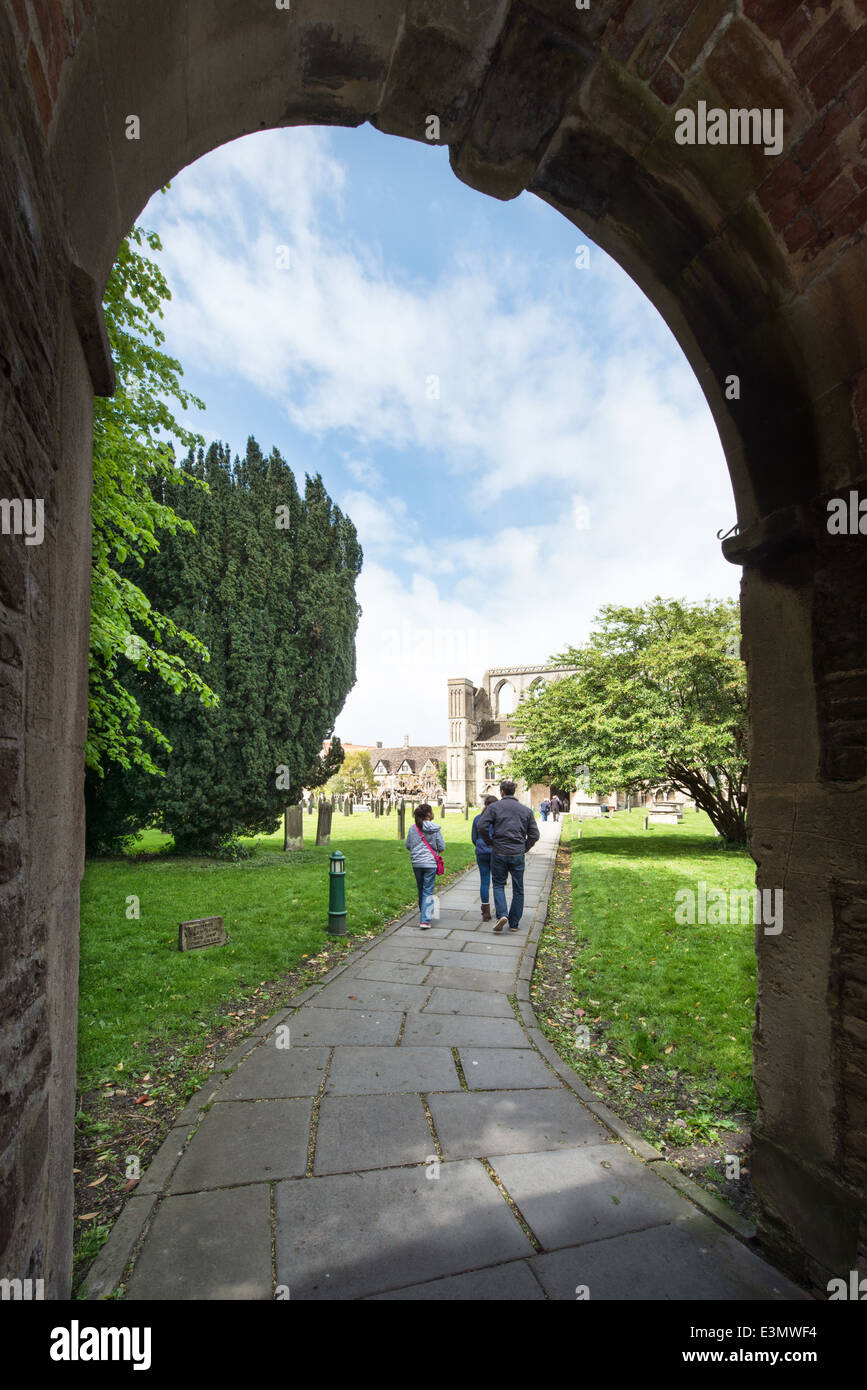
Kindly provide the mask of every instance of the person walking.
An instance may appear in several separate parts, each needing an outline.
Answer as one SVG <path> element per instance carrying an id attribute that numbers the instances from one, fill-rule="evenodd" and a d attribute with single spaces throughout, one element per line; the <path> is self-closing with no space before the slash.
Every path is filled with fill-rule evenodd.
<path id="1" fill-rule="evenodd" d="M 551 799 L 551 811 L 554 822 L 558 821 L 560 812 L 562 808 L 562 804 L 559 796 L 555 793 Z"/>
<path id="2" fill-rule="evenodd" d="M 488 806 L 496 803 L 497 798 L 492 795 L 484 797 L 483 811 L 474 818 L 471 831 L 472 841 L 475 847 L 476 859 L 480 876 L 480 891 L 482 914 L 482 921 L 491 921 L 490 900 L 491 862 L 492 850 L 490 840 L 490 830 L 487 836 L 481 836 L 478 832 L 479 822 L 484 811 Z"/>
<path id="3" fill-rule="evenodd" d="M 540 810 L 543 823 L 547 821 L 548 814 L 551 808 L 551 802 L 546 798 L 541 801 Z"/>
<path id="4" fill-rule="evenodd" d="M 434 820 L 430 803 L 423 803 L 414 809 L 414 824 L 407 834 L 405 844 L 410 853 L 412 866 L 417 884 L 420 918 L 419 926 L 422 930 L 430 928 L 434 910 L 434 890 L 440 857 L 445 853 L 445 845 L 441 829 Z"/>
<path id="5" fill-rule="evenodd" d="M 504 780 L 500 785 L 501 799 L 486 807 L 479 817 L 478 832 L 484 837 L 489 827 L 492 846 L 491 872 L 497 920 L 493 930 L 500 933 L 507 925 L 510 931 L 517 931 L 523 912 L 525 855 L 539 839 L 540 833 L 531 809 L 517 801 L 515 796 L 516 784 L 511 780 Z M 510 908 L 506 909 L 505 886 L 508 875 L 512 881 L 512 894 Z"/>

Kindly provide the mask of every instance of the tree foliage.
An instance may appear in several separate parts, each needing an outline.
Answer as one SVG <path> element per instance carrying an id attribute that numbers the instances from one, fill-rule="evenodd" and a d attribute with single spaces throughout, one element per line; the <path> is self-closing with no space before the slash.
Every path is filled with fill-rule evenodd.
<path id="1" fill-rule="evenodd" d="M 578 780 L 589 790 L 603 794 L 615 787 L 635 793 L 665 782 L 694 799 L 729 843 L 743 843 L 746 837 L 747 733 L 745 670 L 738 656 L 739 611 L 736 602 L 689 603 L 658 598 L 638 609 L 606 604 L 597 617 L 597 626 L 585 648 L 568 648 L 552 661 L 578 670 L 525 699 L 514 715 L 516 727 L 528 740 L 512 759 L 514 770 L 529 782 L 546 782 L 570 788 Z"/>
<path id="2" fill-rule="evenodd" d="M 159 503 L 183 512 L 193 529 L 178 530 L 149 560 L 142 582 L 150 601 L 171 619 L 177 631 L 192 630 L 210 653 L 209 681 L 219 696 L 218 708 L 206 708 L 193 690 L 172 696 L 148 669 L 138 671 L 135 693 L 149 722 L 164 730 L 172 748 L 160 780 L 135 773 L 107 780 L 100 793 L 102 814 L 130 805 L 139 824 L 154 823 L 173 836 L 178 852 L 212 852 L 241 834 L 271 833 L 286 806 L 298 803 L 302 788 L 322 785 L 340 765 L 344 753 L 337 739 L 324 759 L 320 750 L 355 680 L 355 636 L 359 615 L 354 586 L 362 561 L 354 526 L 330 500 L 319 477 L 308 478 L 301 497 L 291 470 L 275 449 L 267 459 L 251 437 L 244 457 L 233 462 L 228 446 L 217 444 L 186 459 L 185 472 L 208 487 L 189 487 L 166 475 L 153 482 Z"/>
<path id="3" fill-rule="evenodd" d="M 351 792 L 354 797 L 373 792 L 376 786 L 370 754 L 367 750 L 355 750 L 347 753 L 339 771 L 328 783 L 328 789 L 337 793 Z"/>
<path id="4" fill-rule="evenodd" d="M 208 654 L 198 637 L 153 605 L 136 579 L 148 556 L 159 550 L 159 537 L 193 529 L 152 488 L 154 481 L 172 479 L 176 487 L 188 479 L 177 467 L 169 440 L 173 437 L 190 449 L 200 438 L 178 422 L 169 403 L 204 408 L 201 401 L 181 386 L 181 364 L 162 350 L 165 336 L 156 323 L 171 292 L 160 270 L 139 248 L 161 249 L 158 237 L 136 226 L 123 241 L 104 293 L 104 311 L 118 385 L 112 398 L 97 398 L 94 407 L 94 466 L 91 625 L 89 664 L 89 713 L 85 765 L 97 780 L 112 762 L 128 769 L 135 765 L 152 774 L 159 772 L 150 750 L 171 747 L 163 732 L 144 715 L 131 689 L 133 671 L 146 671 L 173 692 L 189 691 L 206 708 L 217 699 L 199 672 L 188 665 L 188 653 L 194 653 L 199 667 Z"/>

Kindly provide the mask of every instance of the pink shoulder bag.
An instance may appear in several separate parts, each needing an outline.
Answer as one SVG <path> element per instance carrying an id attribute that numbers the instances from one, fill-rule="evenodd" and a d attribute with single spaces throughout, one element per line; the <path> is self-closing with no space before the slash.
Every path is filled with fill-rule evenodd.
<path id="1" fill-rule="evenodd" d="M 438 876 L 444 874 L 444 860 L 442 856 L 432 848 L 418 826 L 416 824 L 416 829 L 418 834 L 434 857 L 436 864 L 436 872 Z"/>

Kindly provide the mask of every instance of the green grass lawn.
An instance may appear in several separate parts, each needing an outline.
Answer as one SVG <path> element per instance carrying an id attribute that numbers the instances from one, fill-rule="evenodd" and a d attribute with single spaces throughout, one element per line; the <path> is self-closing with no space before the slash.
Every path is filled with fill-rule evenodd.
<path id="1" fill-rule="evenodd" d="M 256 848 L 253 858 L 235 863 L 209 859 L 177 858 L 156 853 L 169 840 L 154 830 L 143 833 L 130 855 L 150 852 L 148 859 L 89 860 L 82 885 L 79 1038 L 79 1085 L 83 1088 L 125 1075 L 131 1078 L 147 1072 L 154 1060 L 153 1045 L 174 1042 L 191 1048 L 252 996 L 264 981 L 275 980 L 321 950 L 326 941 L 330 852 L 339 848 L 346 856 L 347 931 L 351 936 L 374 932 L 416 901 L 409 854 L 397 835 L 397 813 L 377 820 L 368 812 L 347 817 L 334 813 L 330 847 L 315 848 L 315 816 L 304 815 L 305 849 L 284 854 L 281 834 L 244 842 Z M 179 921 L 221 915 L 229 935 L 226 946 L 181 953 L 176 948 Z M 449 814 L 443 823 L 447 875 L 474 861 L 469 821 L 460 814 Z M 138 898 L 140 918 L 126 917 Z"/>
<path id="2" fill-rule="evenodd" d="M 755 865 L 746 852 L 723 850 L 706 815 L 687 810 L 680 826 L 643 828 L 643 811 L 632 811 L 606 821 L 586 820 L 580 840 L 577 824 L 564 817 L 563 842 L 571 847 L 572 910 L 578 950 L 573 973 L 575 1005 L 592 1034 L 589 1058 L 615 1054 L 636 1067 L 662 1068 L 702 1080 L 702 1089 L 712 1100 L 754 1112 L 755 1102 L 751 1076 L 751 1036 L 754 1019 L 756 966 L 754 925 L 679 925 L 675 918 L 678 889 L 696 891 L 700 879 L 711 889 L 753 889 Z"/>

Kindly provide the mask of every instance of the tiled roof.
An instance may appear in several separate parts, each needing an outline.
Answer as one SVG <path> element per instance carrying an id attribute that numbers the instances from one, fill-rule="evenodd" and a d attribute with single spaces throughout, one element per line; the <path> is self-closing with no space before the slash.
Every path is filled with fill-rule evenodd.
<path id="1" fill-rule="evenodd" d="M 380 762 L 385 766 L 387 774 L 395 774 L 405 761 L 409 764 L 412 773 L 420 773 L 428 759 L 437 764 L 445 761 L 446 753 L 445 747 L 427 746 L 411 746 L 394 748 L 370 748 L 371 765 L 375 771 Z"/>

